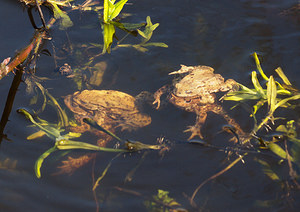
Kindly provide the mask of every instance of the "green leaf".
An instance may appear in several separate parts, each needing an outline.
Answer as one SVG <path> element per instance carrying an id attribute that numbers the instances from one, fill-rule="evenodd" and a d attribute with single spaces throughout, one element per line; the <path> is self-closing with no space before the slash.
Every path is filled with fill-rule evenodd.
<path id="1" fill-rule="evenodd" d="M 258 109 L 262 107 L 266 101 L 265 100 L 261 100 L 257 102 L 253 107 L 254 110 L 253 111 L 252 115 L 255 115 L 258 110 Z"/>
<path id="2" fill-rule="evenodd" d="M 57 5 L 53 3 L 51 4 L 53 8 L 54 17 L 57 19 L 60 19 L 60 24 L 59 29 L 61 30 L 65 30 L 65 29 L 70 27 L 73 26 L 73 23 L 68 15 L 57 6 Z"/>
<path id="3" fill-rule="evenodd" d="M 290 81 L 289 80 L 286 76 L 281 68 L 282 67 L 277 67 L 279 68 L 275 69 L 276 72 L 286 85 L 291 85 Z"/>
<path id="4" fill-rule="evenodd" d="M 104 54 L 106 52 L 110 53 L 110 48 L 112 44 L 113 40 L 113 37 L 115 33 L 115 29 L 114 25 L 110 24 L 108 24 L 104 23 L 103 25 L 102 23 L 103 36 L 103 40 L 104 44 L 102 53 Z"/>
<path id="5" fill-rule="evenodd" d="M 287 159 L 287 155 L 285 151 L 286 150 L 284 150 L 278 145 L 274 143 L 269 143 L 268 146 L 269 149 L 274 153 L 280 157 L 284 159 Z M 294 161 L 294 159 L 290 156 L 291 161 Z"/>
<path id="6" fill-rule="evenodd" d="M 108 23 L 109 9 L 109 0 L 104 0 L 103 9 L 103 19 L 104 23 Z"/>
<path id="7" fill-rule="evenodd" d="M 83 142 L 69 140 L 63 139 L 61 139 L 57 141 L 55 145 L 58 148 L 56 149 L 62 150 L 79 149 L 89 150 L 96 151 L 117 152 L 127 152 L 127 150 L 123 149 L 119 149 L 107 148 L 98 146 Z"/>
<path id="8" fill-rule="evenodd" d="M 46 135 L 45 131 L 40 130 L 40 131 L 34 133 L 27 137 L 27 140 L 31 140 L 39 138 L 45 135 Z"/>
<path id="9" fill-rule="evenodd" d="M 257 68 L 263 78 L 264 79 L 268 81 L 269 78 L 265 75 L 261 67 L 260 62 L 259 60 L 256 52 L 254 52 L 253 55 Z"/>
<path id="10" fill-rule="evenodd" d="M 143 44 L 143 46 L 154 46 L 159 47 L 168 48 L 168 45 L 164 43 L 156 42 L 153 42 L 149 43 Z"/>
<path id="11" fill-rule="evenodd" d="M 147 37 L 144 32 L 138 29 L 137 28 L 138 33 L 144 38 L 147 39 Z"/>
<path id="12" fill-rule="evenodd" d="M 280 101 L 275 105 L 275 109 L 277 109 L 277 108 L 282 106 L 286 104 L 287 102 L 292 100 L 296 100 L 300 99 L 300 94 L 296 95 L 295 95 L 291 97 L 287 98 L 284 99 Z"/>
<path id="13" fill-rule="evenodd" d="M 81 136 L 83 134 L 74 132 L 70 132 L 62 137 L 64 137 L 64 138 L 68 139 L 73 138 L 77 138 Z"/>
<path id="14" fill-rule="evenodd" d="M 252 100 L 256 100 L 261 98 L 261 96 L 256 93 L 250 93 L 242 91 L 239 91 L 235 92 L 231 92 L 226 94 L 223 99 L 225 100 L 234 101 L 241 101 Z"/>
<path id="15" fill-rule="evenodd" d="M 252 74 L 252 82 L 254 86 L 254 87 L 257 92 L 258 93 L 264 98 L 266 98 L 266 95 L 258 80 L 257 75 L 255 71 L 253 71 Z"/>
<path id="16" fill-rule="evenodd" d="M 41 171 L 40 171 L 43 161 L 53 152 L 57 150 L 56 146 L 53 147 L 49 149 L 40 156 L 37 160 L 34 167 L 36 176 L 38 177 L 36 178 L 41 178 Z"/>
<path id="17" fill-rule="evenodd" d="M 41 130 L 45 132 L 48 137 L 55 139 L 59 137 L 60 137 L 60 131 L 57 129 L 53 127 L 49 126 L 43 126 L 39 123 L 38 123 L 34 120 L 32 116 L 26 109 L 22 108 L 17 110 L 18 113 L 21 113 L 35 125 Z"/>
<path id="18" fill-rule="evenodd" d="M 148 49 L 141 46 L 142 45 L 136 44 L 138 45 L 132 45 L 132 47 L 133 47 L 137 50 L 141 52 L 145 52 L 149 50 Z"/>
<path id="19" fill-rule="evenodd" d="M 276 129 L 275 131 L 282 132 L 286 133 L 288 131 L 285 125 L 279 125 Z"/>
<path id="20" fill-rule="evenodd" d="M 112 11 L 109 16 L 109 19 L 112 20 L 119 15 L 119 14 L 123 8 L 123 7 L 128 0 L 120 0 L 119 2 L 114 5 L 114 9 Z"/>
<path id="21" fill-rule="evenodd" d="M 276 99 L 277 94 L 277 90 L 274 78 L 272 77 L 274 76 L 270 76 L 269 81 L 267 87 L 267 98 L 268 102 L 269 110 L 271 113 L 275 113 L 274 112 L 276 108 L 276 106 L 275 108 L 277 102 Z"/>
<path id="22" fill-rule="evenodd" d="M 261 164 L 263 168 L 263 172 L 271 179 L 275 181 L 276 181 L 280 180 L 279 176 L 273 171 L 268 163 L 262 160 L 257 159 L 257 161 Z"/>
<path id="23" fill-rule="evenodd" d="M 154 25 L 152 24 L 150 16 L 147 16 L 146 20 L 147 26 L 146 24 L 144 32 L 138 31 L 139 34 L 144 38 L 142 42 L 142 43 L 146 43 L 147 42 L 151 39 L 153 32 L 159 25 L 159 23 L 154 24 Z"/>

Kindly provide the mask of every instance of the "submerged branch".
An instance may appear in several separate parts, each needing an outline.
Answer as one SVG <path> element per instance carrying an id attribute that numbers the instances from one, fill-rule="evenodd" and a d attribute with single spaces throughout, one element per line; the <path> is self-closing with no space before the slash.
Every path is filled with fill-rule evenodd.
<path id="1" fill-rule="evenodd" d="M 243 157 L 247 155 L 247 153 L 243 154 L 245 155 L 240 156 L 235 160 L 231 163 L 225 168 L 212 176 L 207 179 L 198 186 L 193 193 L 191 198 L 190 199 L 190 204 L 194 207 L 196 207 L 196 202 L 195 204 L 194 199 L 199 190 L 207 183 L 212 180 L 218 177 L 223 174 L 230 169 L 240 161 L 244 158 Z"/>

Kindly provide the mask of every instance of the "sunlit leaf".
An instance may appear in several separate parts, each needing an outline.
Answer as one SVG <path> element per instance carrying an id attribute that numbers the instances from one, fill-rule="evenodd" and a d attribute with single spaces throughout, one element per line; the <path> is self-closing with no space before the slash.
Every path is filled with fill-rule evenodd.
<path id="1" fill-rule="evenodd" d="M 144 32 L 138 29 L 139 30 L 137 30 L 140 35 L 144 38 L 147 39 L 147 37 Z"/>
<path id="2" fill-rule="evenodd" d="M 275 105 L 275 109 L 278 109 L 276 108 L 281 107 L 289 101 L 296 100 L 300 99 L 300 94 L 296 95 L 288 98 L 286 98 L 280 101 Z"/>
<path id="3" fill-rule="evenodd" d="M 34 168 L 35 169 L 35 173 L 37 177 L 37 178 L 41 178 L 41 171 L 40 171 L 43 161 L 53 152 L 57 150 L 56 146 L 53 147 L 49 149 L 45 152 L 36 160 Z"/>
<path id="4" fill-rule="evenodd" d="M 31 140 L 39 138 L 47 134 L 43 131 L 41 130 L 37 132 L 32 134 L 26 138 L 28 139 L 26 140 Z"/>
<path id="5" fill-rule="evenodd" d="M 98 146 L 83 142 L 78 141 L 74 141 L 63 139 L 61 139 L 57 141 L 56 144 L 57 149 L 62 150 L 80 149 L 96 151 L 116 152 L 127 152 L 127 150 L 123 149 L 119 149 L 107 148 Z"/>
<path id="6" fill-rule="evenodd" d="M 73 26 L 73 23 L 68 15 L 57 6 L 57 4 L 53 4 L 55 3 L 51 4 L 53 8 L 54 17 L 57 19 L 60 19 L 60 24 L 59 29 L 61 30 L 65 30 L 65 29 L 70 27 Z"/>
<path id="7" fill-rule="evenodd" d="M 112 20 L 119 15 L 119 14 L 123 8 L 123 7 L 128 0 L 120 0 L 119 2 L 114 5 L 114 8 L 112 12 L 110 13 L 109 18 L 111 20 Z"/>
<path id="8" fill-rule="evenodd" d="M 140 45 L 132 45 L 132 47 L 133 47 L 137 50 L 141 52 L 145 52 L 149 50 L 148 49 L 143 47 Z"/>
<path id="9" fill-rule="evenodd" d="M 254 52 L 253 55 L 257 68 L 263 78 L 264 79 L 268 81 L 269 78 L 265 75 L 261 67 L 260 62 L 259 60 L 256 52 Z"/>
<path id="10" fill-rule="evenodd" d="M 168 45 L 164 43 L 154 42 L 149 43 L 143 44 L 143 46 L 154 46 L 159 47 L 168 48 Z"/>
<path id="11" fill-rule="evenodd" d="M 63 136 L 68 139 L 74 138 L 77 138 L 81 136 L 83 134 L 74 132 L 70 132 L 67 134 Z"/>
<path id="12" fill-rule="evenodd" d="M 103 53 L 107 52 L 110 53 L 110 48 L 112 44 L 113 40 L 113 37 L 115 33 L 115 29 L 114 25 L 110 24 L 104 24 L 106 23 L 102 24 L 103 41 L 104 43 L 102 54 Z"/>
<path id="13" fill-rule="evenodd" d="M 286 76 L 281 68 L 282 67 L 279 67 L 276 69 L 275 70 L 279 76 L 283 81 L 286 85 L 291 85 L 290 81 L 289 80 Z"/>
<path id="14" fill-rule="evenodd" d="M 40 83 L 36 82 L 35 83 L 41 91 L 43 95 L 45 100 L 44 101 L 44 105 L 46 102 L 46 95 L 48 96 L 52 103 L 55 108 L 59 118 L 60 124 L 59 126 L 61 126 L 65 127 L 69 125 L 68 117 L 67 116 L 65 112 L 61 107 L 57 101 Z"/>
<path id="15" fill-rule="evenodd" d="M 279 125 L 276 129 L 276 131 L 281 132 L 285 132 L 286 134 L 287 130 L 287 129 L 285 125 Z"/>
<path id="16" fill-rule="evenodd" d="M 286 150 L 284 150 L 278 145 L 274 143 L 269 143 L 268 146 L 269 149 L 274 153 L 280 157 L 284 159 L 287 159 L 287 155 L 285 151 Z M 290 156 L 291 161 L 294 161 L 294 159 Z"/>
<path id="17" fill-rule="evenodd" d="M 264 98 L 266 97 L 265 93 L 259 82 L 257 78 L 257 75 L 255 71 L 253 71 L 252 74 L 252 82 L 254 86 L 254 87 L 257 92 L 258 93 Z"/>
<path id="18" fill-rule="evenodd" d="M 238 92 L 231 92 L 225 95 L 223 99 L 225 100 L 236 101 L 240 101 L 253 100 L 260 99 L 261 96 L 256 93 L 251 93 L 240 91 L 236 91 Z"/>
<path id="19" fill-rule="evenodd" d="M 151 39 L 153 32 L 159 25 L 159 23 L 154 24 L 154 25 L 152 24 L 150 16 L 147 16 L 146 21 L 147 25 L 146 23 L 145 30 L 143 32 L 139 30 L 138 29 L 138 33 L 143 37 L 143 39 L 142 43 L 146 43 L 147 42 Z"/>
<path id="20" fill-rule="evenodd" d="M 103 19 L 104 23 L 108 23 L 109 9 L 109 0 L 104 0 L 103 9 Z"/>
<path id="21" fill-rule="evenodd" d="M 265 100 L 261 100 L 257 102 L 253 107 L 253 115 L 256 114 L 256 113 L 258 110 L 259 109 L 263 106 L 266 101 Z"/>
<path id="22" fill-rule="evenodd" d="M 26 109 L 22 108 L 17 110 L 18 113 L 21 113 L 35 125 L 41 130 L 45 132 L 47 136 L 53 138 L 51 139 L 55 139 L 61 136 L 59 130 L 53 127 L 49 126 L 43 126 L 39 123 L 38 123 L 34 120 L 32 116 Z"/>
<path id="23" fill-rule="evenodd" d="M 277 94 L 277 90 L 274 78 L 272 77 L 274 76 L 270 76 L 269 81 L 267 85 L 267 97 L 269 109 L 272 114 L 274 112 L 276 108 L 275 107 L 277 102 L 276 99 Z"/>

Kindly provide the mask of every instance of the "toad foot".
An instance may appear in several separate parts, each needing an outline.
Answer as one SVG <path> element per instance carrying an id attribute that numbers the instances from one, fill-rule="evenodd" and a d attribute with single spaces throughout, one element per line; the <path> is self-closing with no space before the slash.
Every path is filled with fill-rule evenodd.
<path id="1" fill-rule="evenodd" d="M 192 133 L 190 137 L 187 139 L 190 140 L 194 138 L 194 137 L 199 136 L 202 140 L 203 138 L 203 137 L 201 133 L 201 127 L 197 125 L 193 125 L 195 126 L 190 126 L 183 132 L 190 132 Z"/>

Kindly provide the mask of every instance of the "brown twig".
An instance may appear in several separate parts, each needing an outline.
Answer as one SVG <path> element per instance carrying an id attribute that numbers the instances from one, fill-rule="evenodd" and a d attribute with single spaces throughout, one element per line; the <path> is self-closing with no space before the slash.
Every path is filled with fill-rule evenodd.
<path id="1" fill-rule="evenodd" d="M 291 159 L 290 155 L 288 151 L 287 145 L 287 141 L 288 140 L 284 139 L 285 153 L 286 151 L 287 158 L 289 169 L 289 174 L 291 178 L 295 185 L 296 185 L 297 189 L 300 189 L 300 186 L 296 179 L 297 175 L 296 171 L 293 168 Z"/>
<path id="2" fill-rule="evenodd" d="M 196 195 L 198 192 L 202 187 L 203 186 L 210 181 L 218 177 L 223 174 L 231 168 L 236 164 L 243 159 L 243 157 L 247 155 L 247 153 L 243 154 L 245 155 L 240 156 L 235 160 L 231 163 L 225 168 L 212 176 L 207 179 L 198 186 L 193 193 L 190 199 L 190 203 L 193 207 L 197 207 L 196 202 L 195 204 L 194 199 Z"/>

